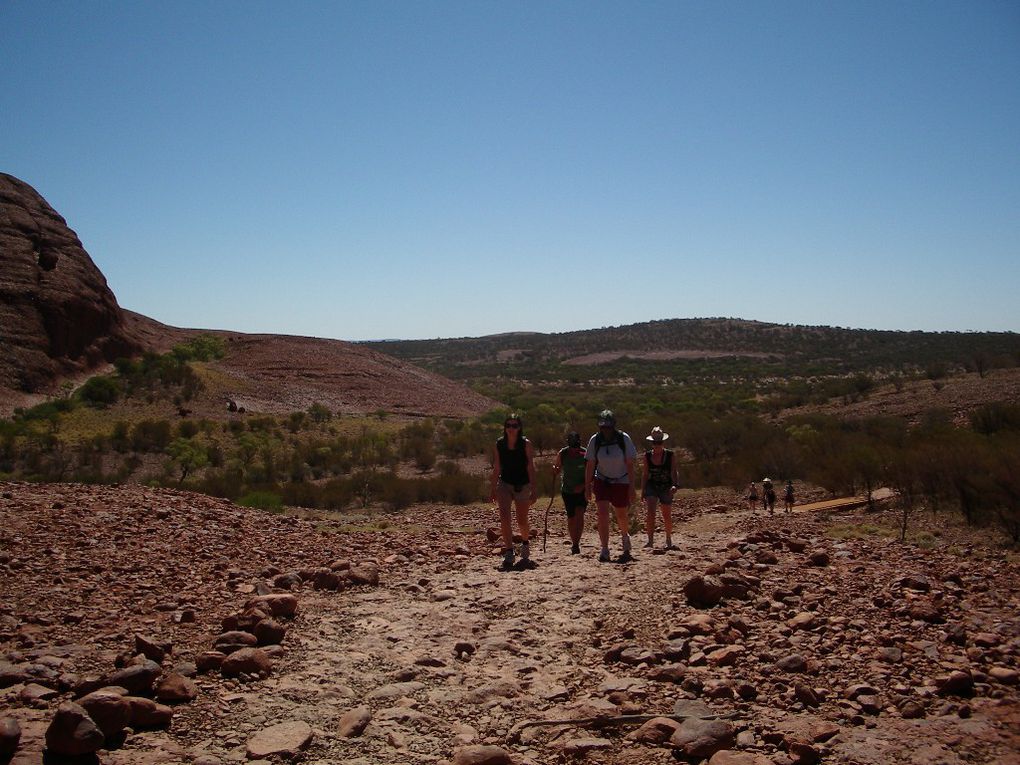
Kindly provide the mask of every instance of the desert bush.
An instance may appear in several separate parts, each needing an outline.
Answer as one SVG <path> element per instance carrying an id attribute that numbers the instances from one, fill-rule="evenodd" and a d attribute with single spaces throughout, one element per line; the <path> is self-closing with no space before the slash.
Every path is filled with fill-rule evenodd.
<path id="1" fill-rule="evenodd" d="M 113 377 L 101 375 L 90 378 L 78 391 L 78 396 L 86 405 L 98 408 L 104 408 L 114 403 L 119 399 L 121 392 L 121 386 Z"/>
<path id="2" fill-rule="evenodd" d="M 280 513 L 283 509 L 283 501 L 279 494 L 272 492 L 259 490 L 249 492 L 237 500 L 237 504 L 245 507 L 261 509 L 274 513 Z"/>
<path id="3" fill-rule="evenodd" d="M 178 485 L 184 484 L 182 483 L 193 471 L 201 468 L 208 464 L 208 456 L 204 446 L 188 439 L 178 438 L 168 445 L 167 453 L 179 471 Z"/>
<path id="4" fill-rule="evenodd" d="M 171 441 L 171 423 L 166 420 L 155 420 L 147 419 L 137 422 L 131 429 L 131 447 L 134 451 L 149 452 L 156 452 L 163 451 Z"/>

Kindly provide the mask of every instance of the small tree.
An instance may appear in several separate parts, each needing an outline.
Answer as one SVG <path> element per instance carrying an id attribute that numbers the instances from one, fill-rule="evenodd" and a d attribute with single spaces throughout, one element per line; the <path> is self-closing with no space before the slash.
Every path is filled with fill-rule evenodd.
<path id="1" fill-rule="evenodd" d="M 188 439 L 178 438 L 168 446 L 167 451 L 173 462 L 177 465 L 180 472 L 178 483 L 179 487 L 190 473 L 205 466 L 209 461 L 205 449 L 200 445 Z"/>

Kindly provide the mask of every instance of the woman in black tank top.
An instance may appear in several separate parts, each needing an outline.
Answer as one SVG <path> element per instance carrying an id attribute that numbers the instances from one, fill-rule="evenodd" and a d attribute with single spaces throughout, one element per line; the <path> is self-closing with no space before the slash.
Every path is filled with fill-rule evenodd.
<path id="1" fill-rule="evenodd" d="M 511 514 L 511 504 L 515 508 L 519 532 L 523 541 L 521 545 L 521 564 L 527 567 L 533 565 L 530 560 L 530 528 L 528 512 L 536 497 L 533 449 L 530 441 L 524 436 L 521 418 L 515 414 L 508 417 L 504 423 L 503 435 L 496 443 L 492 459 L 493 467 L 491 477 L 491 501 L 498 506 L 502 540 L 503 568 L 508 569 L 514 566 L 514 554 Z"/>

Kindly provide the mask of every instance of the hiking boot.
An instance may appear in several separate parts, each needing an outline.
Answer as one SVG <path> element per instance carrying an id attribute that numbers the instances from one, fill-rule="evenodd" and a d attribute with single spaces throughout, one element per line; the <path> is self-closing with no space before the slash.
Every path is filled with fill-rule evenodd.
<path id="1" fill-rule="evenodd" d="M 514 553 L 512 548 L 508 550 L 504 551 L 501 567 L 504 570 L 511 570 L 514 565 Z"/>
<path id="2" fill-rule="evenodd" d="M 673 550 L 678 549 L 676 545 L 673 543 L 671 539 L 667 538 L 665 548 L 667 550 Z"/>
<path id="3" fill-rule="evenodd" d="M 622 537 L 622 547 L 624 554 L 630 554 L 631 548 L 631 540 L 629 534 L 624 534 Z"/>
<path id="4" fill-rule="evenodd" d="M 570 551 L 572 555 L 575 555 L 580 553 L 580 548 L 579 543 L 572 543 L 571 547 L 571 551 Z"/>
<path id="5" fill-rule="evenodd" d="M 649 538 L 643 546 L 643 549 L 652 549 L 654 546 L 653 540 Z"/>
<path id="6" fill-rule="evenodd" d="M 598 562 L 609 562 L 611 559 L 610 553 L 608 548 L 602 548 L 598 558 Z"/>
<path id="7" fill-rule="evenodd" d="M 520 555 L 522 561 L 530 561 L 530 542 L 523 542 L 521 546 L 521 550 Z"/>

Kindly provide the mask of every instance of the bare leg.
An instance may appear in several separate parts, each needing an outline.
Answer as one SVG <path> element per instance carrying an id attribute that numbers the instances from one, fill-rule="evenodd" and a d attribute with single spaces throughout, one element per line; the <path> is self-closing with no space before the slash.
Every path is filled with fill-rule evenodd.
<path id="1" fill-rule="evenodd" d="M 529 514 L 530 502 L 518 500 L 515 503 L 517 523 L 521 535 L 526 543 L 530 538 L 530 531 Z"/>
<path id="2" fill-rule="evenodd" d="M 621 536 L 622 546 L 624 555 L 630 555 L 630 541 L 629 530 L 630 526 L 629 507 L 625 506 L 621 507 L 616 507 L 615 511 L 617 523 Z"/>
<path id="3" fill-rule="evenodd" d="M 571 541 L 574 545 L 579 544 L 581 535 L 582 535 L 584 526 L 584 508 L 577 508 L 572 517 L 568 518 L 568 530 Z"/>
<path id="4" fill-rule="evenodd" d="M 513 541 L 511 517 L 511 499 L 506 495 L 502 493 L 497 493 L 497 499 L 499 510 L 500 527 L 504 551 L 513 548 Z"/>
<path id="5" fill-rule="evenodd" d="M 661 504 L 661 510 L 666 539 L 666 543 L 667 547 L 672 546 L 672 531 L 673 527 L 672 520 L 672 504 Z"/>
<path id="6" fill-rule="evenodd" d="M 658 498 L 654 497 L 645 497 L 645 506 L 646 512 L 645 523 L 645 527 L 647 538 L 647 542 L 646 547 L 652 547 L 654 538 L 656 506 L 658 502 Z"/>
<path id="7" fill-rule="evenodd" d="M 597 525 L 600 542 L 602 548 L 607 550 L 609 542 L 609 512 L 611 507 L 611 503 L 607 501 L 599 501 L 596 503 L 597 509 Z"/>

